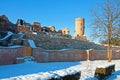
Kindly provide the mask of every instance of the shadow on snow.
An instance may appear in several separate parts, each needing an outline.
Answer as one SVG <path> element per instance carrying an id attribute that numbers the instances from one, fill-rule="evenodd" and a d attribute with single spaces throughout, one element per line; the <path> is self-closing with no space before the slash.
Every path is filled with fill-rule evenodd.
<path id="1" fill-rule="evenodd" d="M 21 64 L 17 64 L 9 65 L 0 66 L 0 79 L 5 78 L 13 77 L 22 75 L 33 74 L 41 72 L 46 72 L 58 70 L 63 69 L 69 68 L 69 67 L 78 65 L 81 63 L 79 62 L 56 62 L 46 63 L 42 63 L 32 62 L 29 61 Z"/>

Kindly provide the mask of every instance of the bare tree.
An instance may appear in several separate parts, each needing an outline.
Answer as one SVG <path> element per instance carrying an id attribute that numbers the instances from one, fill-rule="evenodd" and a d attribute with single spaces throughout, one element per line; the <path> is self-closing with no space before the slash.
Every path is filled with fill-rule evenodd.
<path id="1" fill-rule="evenodd" d="M 111 62 L 112 58 L 111 53 L 111 43 L 110 45 L 111 41 L 111 37 L 116 35 L 114 34 L 116 33 L 114 33 L 116 29 L 116 28 L 120 29 L 120 0 L 103 0 L 103 3 L 100 5 L 98 5 L 98 9 L 97 10 L 93 10 L 92 12 L 93 16 L 93 20 L 92 25 L 93 23 L 94 29 L 93 27 L 94 30 L 92 35 L 97 38 L 106 39 L 108 39 L 108 50 L 107 54 L 108 62 Z"/>

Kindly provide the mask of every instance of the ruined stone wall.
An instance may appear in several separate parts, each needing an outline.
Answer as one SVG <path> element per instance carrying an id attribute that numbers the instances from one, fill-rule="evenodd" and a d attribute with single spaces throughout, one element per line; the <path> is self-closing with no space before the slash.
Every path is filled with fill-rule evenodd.
<path id="1" fill-rule="evenodd" d="M 112 51 L 112 58 L 113 60 L 120 59 L 120 51 Z"/>
<path id="2" fill-rule="evenodd" d="M 89 55 L 90 56 L 90 60 L 106 60 L 107 58 L 107 50 L 90 50 Z"/>
<path id="3" fill-rule="evenodd" d="M 56 31 L 54 26 L 49 26 L 50 31 L 55 32 Z"/>
<path id="4" fill-rule="evenodd" d="M 70 32 L 68 28 L 64 28 L 62 29 L 61 30 L 62 34 L 65 35 L 70 35 Z"/>
<path id="5" fill-rule="evenodd" d="M 30 33 L 32 33 L 29 29 L 24 27 L 25 26 L 17 26 L 17 30 L 15 31 L 20 31 Z"/>
<path id="6" fill-rule="evenodd" d="M 90 50 L 89 52 L 89 56 L 90 60 L 107 60 L 107 50 Z M 113 51 L 115 50 L 111 51 L 112 58 L 113 60 L 118 59 L 120 59 L 120 51 Z"/>
<path id="7" fill-rule="evenodd" d="M 34 56 L 36 61 L 39 62 L 61 62 L 72 61 L 76 61 L 91 60 L 107 60 L 107 51 L 105 50 L 90 50 L 88 55 L 86 50 L 44 50 L 40 48 L 36 48 L 34 49 L 33 50 L 33 56 Z M 115 60 L 116 59 L 120 59 L 120 52 L 112 51 L 112 59 Z M 89 60 L 88 58 L 89 56 Z"/>
<path id="8" fill-rule="evenodd" d="M 68 62 L 73 61 L 77 61 L 86 60 L 86 55 L 87 57 L 86 52 L 85 50 L 44 50 L 40 48 L 35 48 L 37 49 L 33 49 L 33 56 L 34 56 L 36 61 L 41 62 L 61 62 L 70 61 Z"/>
<path id="9" fill-rule="evenodd" d="M 10 64 L 14 64 L 16 60 L 17 57 L 19 57 L 23 56 L 23 51 L 24 47 L 20 47 L 18 48 L 0 48 L 0 65 Z"/>
<path id="10" fill-rule="evenodd" d="M 76 49 L 70 50 L 46 50 L 40 48 L 40 47 L 38 48 L 33 48 L 32 51 L 31 57 L 32 55 L 35 59 L 35 61 L 40 62 L 65 62 L 76 61 L 91 60 L 107 60 L 107 51 L 105 50 L 91 50 L 90 49 L 89 54 L 88 54 L 87 50 L 74 50 Z M 22 57 L 28 54 L 27 51 L 25 54 L 25 47 L 19 47 L 15 48 L 0 48 L 0 65 L 12 64 L 16 63 L 16 58 L 21 57 Z M 120 51 L 112 51 L 112 58 L 113 60 L 120 59 Z"/>

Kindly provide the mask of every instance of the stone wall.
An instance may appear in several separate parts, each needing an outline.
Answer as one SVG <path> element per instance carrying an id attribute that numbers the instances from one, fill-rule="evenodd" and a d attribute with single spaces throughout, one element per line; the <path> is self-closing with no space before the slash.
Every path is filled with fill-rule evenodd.
<path id="1" fill-rule="evenodd" d="M 32 55 L 35 59 L 35 61 L 40 62 L 67 62 L 76 61 L 91 60 L 107 60 L 107 51 L 105 50 L 80 50 L 75 49 L 71 50 L 47 50 L 41 49 L 40 47 L 38 48 L 34 48 L 32 49 L 32 53 L 31 57 Z M 28 54 L 27 52 L 29 52 L 28 50 L 25 54 L 25 47 L 17 47 L 15 48 L 0 48 L 0 65 L 11 64 L 17 63 L 16 62 L 16 58 L 21 57 L 22 57 Z M 112 51 L 112 58 L 113 60 L 118 59 L 120 59 L 120 51 Z"/>
<path id="2" fill-rule="evenodd" d="M 89 55 L 88 55 L 90 60 L 106 60 L 107 58 L 107 51 L 105 50 L 90 50 Z M 112 58 L 113 60 L 118 59 L 120 59 L 120 51 L 111 51 Z"/>
<path id="3" fill-rule="evenodd" d="M 55 50 L 57 51 L 53 50 L 44 50 L 40 48 L 35 48 L 37 49 L 33 49 L 33 56 L 35 57 L 36 61 L 41 62 L 58 62 L 73 61 L 77 61 L 86 60 L 86 55 L 87 57 L 86 52 L 85 50 Z"/>
<path id="4" fill-rule="evenodd" d="M 112 57 L 114 60 L 119 59 L 120 59 L 120 50 L 118 51 L 112 51 Z"/>
<path id="5" fill-rule="evenodd" d="M 16 60 L 17 57 L 19 57 L 23 56 L 23 51 L 24 47 L 20 47 L 18 48 L 0 48 L 0 65 L 10 64 L 14 64 Z"/>
<path id="6" fill-rule="evenodd" d="M 91 60 L 107 60 L 107 51 L 105 50 L 91 50 L 90 49 L 89 54 L 88 54 L 87 50 L 55 50 L 57 51 L 53 50 L 44 50 L 40 48 L 37 48 L 33 49 L 33 56 L 35 57 L 36 61 L 41 62 L 58 62 L 56 61 L 60 62 L 64 61 L 62 62 L 69 61 L 76 61 Z M 120 59 L 120 52 L 112 51 L 112 59 L 116 60 L 114 59 Z"/>
<path id="7" fill-rule="evenodd" d="M 106 60 L 107 58 L 107 51 L 105 50 L 90 50 L 89 54 L 90 58 L 90 60 Z"/>

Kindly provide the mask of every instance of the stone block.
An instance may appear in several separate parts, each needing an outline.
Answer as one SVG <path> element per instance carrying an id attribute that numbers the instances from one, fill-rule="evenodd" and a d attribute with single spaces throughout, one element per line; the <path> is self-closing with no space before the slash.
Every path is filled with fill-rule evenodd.
<path id="1" fill-rule="evenodd" d="M 81 72 L 77 72 L 74 74 L 69 74 L 64 76 L 60 76 L 56 78 L 55 79 L 54 77 L 48 80 L 79 80 L 81 75 Z M 57 76 L 58 76 L 58 75 L 57 74 Z"/>
<path id="2" fill-rule="evenodd" d="M 24 59 L 22 58 L 16 58 L 16 64 L 23 63 L 24 63 Z"/>
<path id="3" fill-rule="evenodd" d="M 111 73 L 115 71 L 115 65 L 110 65 L 106 67 L 101 68 L 103 67 L 97 68 L 96 67 L 95 74 L 95 78 L 96 76 L 99 80 L 103 80 L 106 76 L 113 74 Z"/>
<path id="4" fill-rule="evenodd" d="M 78 71 L 77 73 L 64 76 L 63 78 L 62 76 L 62 80 L 79 80 L 81 75 L 80 71 L 79 73 Z"/>

